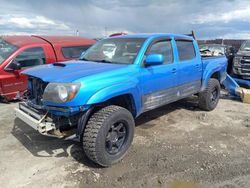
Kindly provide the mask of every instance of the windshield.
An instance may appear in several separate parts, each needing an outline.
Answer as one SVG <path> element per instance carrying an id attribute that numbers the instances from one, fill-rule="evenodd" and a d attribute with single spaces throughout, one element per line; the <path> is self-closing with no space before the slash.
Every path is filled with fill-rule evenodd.
<path id="1" fill-rule="evenodd" d="M 244 43 L 243 44 L 240 49 L 240 50 L 245 51 L 250 51 L 250 41 L 247 41 Z"/>
<path id="2" fill-rule="evenodd" d="M 145 39 L 141 38 L 110 38 L 102 40 L 93 46 L 88 50 L 86 52 L 81 58 L 81 60 L 90 61 L 100 62 L 104 63 L 123 64 L 132 64 L 134 61 Z"/>
<path id="3" fill-rule="evenodd" d="M 200 50 L 202 54 L 202 55 L 206 55 L 217 56 L 225 55 L 225 48 L 224 46 L 216 45 L 202 45 L 200 46 Z"/>
<path id="4" fill-rule="evenodd" d="M 17 47 L 7 42 L 0 38 L 0 64 L 2 64 L 4 60 L 14 52 L 17 48 Z"/>

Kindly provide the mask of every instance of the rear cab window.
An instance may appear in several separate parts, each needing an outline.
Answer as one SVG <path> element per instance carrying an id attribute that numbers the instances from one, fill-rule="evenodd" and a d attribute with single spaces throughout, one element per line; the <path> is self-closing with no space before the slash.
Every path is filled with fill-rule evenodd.
<path id="1" fill-rule="evenodd" d="M 176 44 L 178 52 L 180 62 L 181 61 L 186 61 L 194 59 L 196 56 L 196 54 L 193 42 L 192 40 L 176 40 Z"/>
<path id="2" fill-rule="evenodd" d="M 61 49 L 62 55 L 63 53 L 64 58 L 70 59 L 74 58 L 78 59 L 82 53 L 82 52 L 86 51 L 90 46 L 91 48 L 91 45 L 87 45 L 83 46 L 74 46 L 62 47 Z"/>

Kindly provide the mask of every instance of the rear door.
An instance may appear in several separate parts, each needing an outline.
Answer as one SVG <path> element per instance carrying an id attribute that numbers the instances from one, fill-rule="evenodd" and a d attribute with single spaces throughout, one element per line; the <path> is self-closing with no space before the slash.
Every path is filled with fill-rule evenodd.
<path id="1" fill-rule="evenodd" d="M 193 40 L 179 39 L 175 39 L 177 49 L 178 57 L 178 94 L 180 98 L 182 98 L 196 93 L 200 91 L 201 85 L 202 79 L 201 81 L 202 75 L 202 65 L 200 56 L 196 53 L 195 45 Z"/>
<path id="2" fill-rule="evenodd" d="M 177 65 L 175 62 L 173 53 L 172 42 L 170 39 L 163 39 L 159 40 L 153 41 L 146 51 L 145 57 L 150 54 L 162 54 L 165 59 L 164 64 L 147 67 L 142 67 L 141 69 L 140 84 L 142 87 L 143 96 L 142 99 L 143 112 L 150 110 L 176 100 L 177 95 L 176 85 L 177 87 Z"/>

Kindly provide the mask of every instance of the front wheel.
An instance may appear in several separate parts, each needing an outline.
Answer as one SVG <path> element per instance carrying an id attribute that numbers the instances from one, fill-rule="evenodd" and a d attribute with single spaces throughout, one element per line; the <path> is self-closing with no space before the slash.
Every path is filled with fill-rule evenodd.
<path id="1" fill-rule="evenodd" d="M 209 111 L 213 110 L 217 106 L 220 96 L 220 84 L 218 80 L 213 78 L 211 78 L 208 83 L 208 85 L 206 89 L 203 92 L 199 93 L 199 107 L 204 110 Z"/>
<path id="2" fill-rule="evenodd" d="M 86 126 L 83 136 L 83 147 L 85 152 L 89 159 L 98 164 L 105 167 L 110 166 L 123 158 L 126 152 L 130 146 L 132 142 L 134 134 L 134 125 L 135 127 L 134 119 L 131 113 L 126 109 L 119 106 L 112 105 L 103 108 L 93 114 L 89 120 Z"/>

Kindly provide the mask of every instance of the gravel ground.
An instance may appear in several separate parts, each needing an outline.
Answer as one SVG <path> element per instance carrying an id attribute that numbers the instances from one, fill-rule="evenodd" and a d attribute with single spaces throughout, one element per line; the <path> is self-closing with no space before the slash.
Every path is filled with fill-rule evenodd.
<path id="1" fill-rule="evenodd" d="M 235 101 L 223 96 L 216 110 L 209 112 L 200 111 L 192 98 L 175 103 L 144 114 L 136 122 L 136 132 L 132 147 L 121 162 L 109 168 L 101 168 L 90 162 L 84 154 L 81 145 L 72 141 L 68 141 L 42 136 L 19 120 L 14 118 L 13 109 L 18 103 L 0 104 L 0 177 L 1 187 L 103 187 L 151 187 L 192 188 L 196 187 L 229 188 L 250 188 L 250 105 Z"/>

